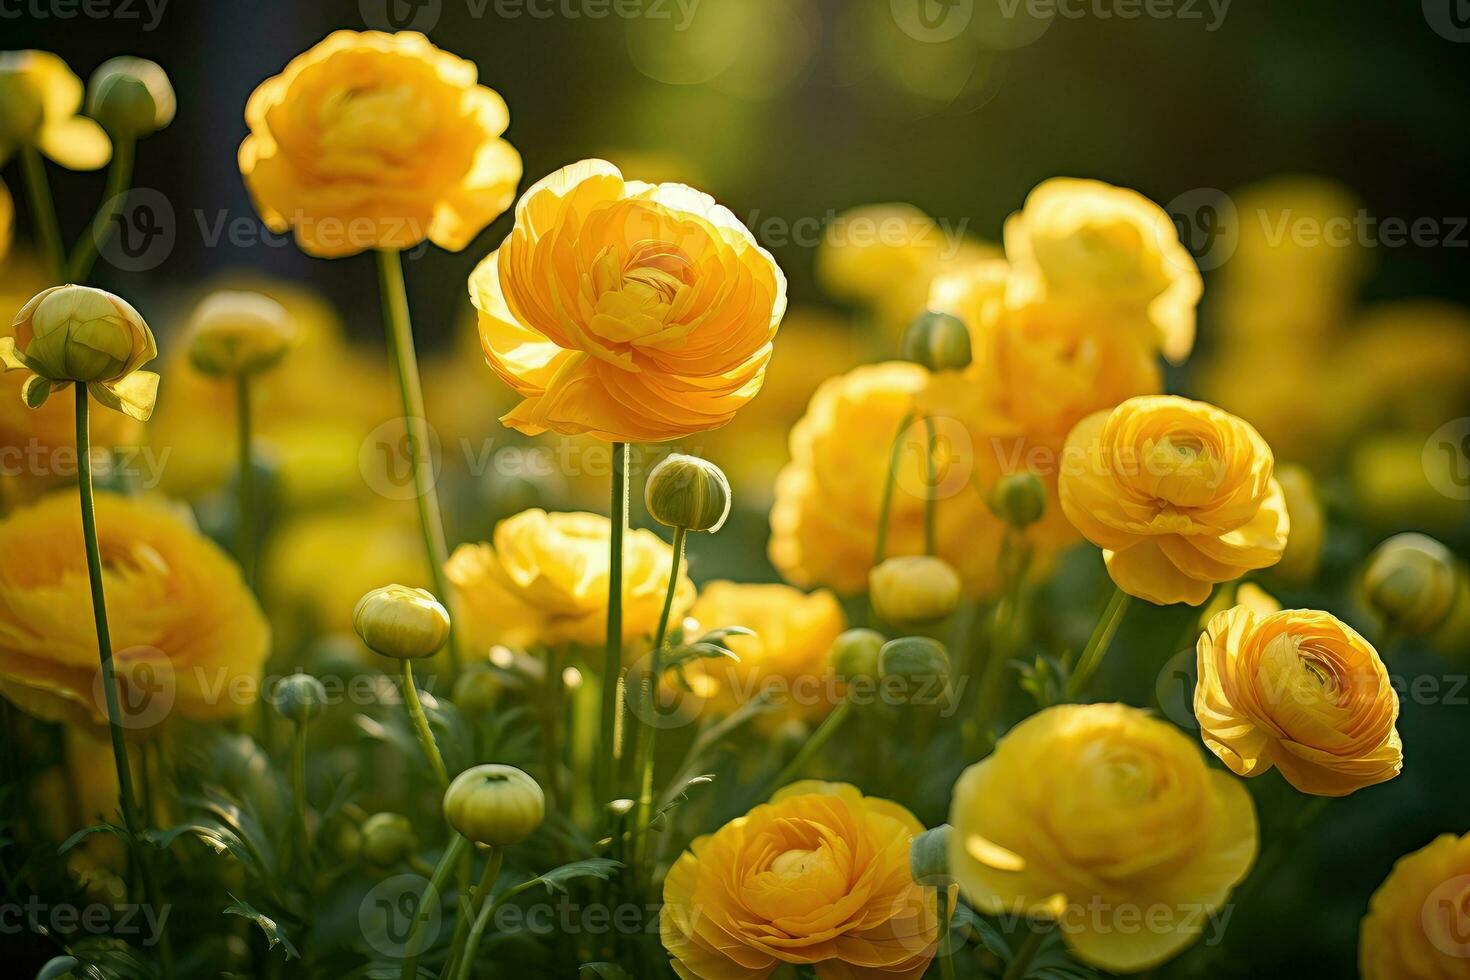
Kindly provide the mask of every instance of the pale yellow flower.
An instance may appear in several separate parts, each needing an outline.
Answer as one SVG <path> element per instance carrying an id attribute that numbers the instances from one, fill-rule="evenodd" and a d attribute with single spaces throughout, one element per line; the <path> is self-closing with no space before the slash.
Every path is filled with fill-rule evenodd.
<path id="1" fill-rule="evenodd" d="M 21 146 L 33 146 L 52 160 L 72 170 L 95 170 L 107 164 L 111 156 L 111 144 L 101 126 L 92 119 L 78 115 L 84 96 L 84 85 L 59 57 L 48 52 L 25 50 L 0 53 L 0 163 L 4 163 Z"/>
<path id="2" fill-rule="evenodd" d="M 1359 966 L 1363 980 L 1463 980 L 1470 977 L 1470 938 L 1465 931 L 1465 917 L 1470 906 L 1470 835 L 1443 834 L 1425 847 L 1400 859 L 1371 899 L 1368 912 L 1360 925 Z"/>

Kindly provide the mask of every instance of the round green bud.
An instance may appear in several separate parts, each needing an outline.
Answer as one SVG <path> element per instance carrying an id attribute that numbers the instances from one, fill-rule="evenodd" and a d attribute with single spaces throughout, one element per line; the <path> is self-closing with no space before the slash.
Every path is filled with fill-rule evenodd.
<path id="1" fill-rule="evenodd" d="M 382 812 L 369 816 L 360 827 L 361 840 L 360 853 L 363 860 L 373 865 L 386 868 L 391 867 L 405 860 L 418 849 L 418 841 L 408 818 L 400 813 Z"/>
<path id="2" fill-rule="evenodd" d="M 280 361 L 297 342 L 297 328 L 288 311 L 277 301 L 263 294 L 245 291 L 221 290 L 209 295 L 195 310 L 185 332 L 190 363 L 202 373 L 214 377 L 236 377 L 266 370 Z"/>
<path id="3" fill-rule="evenodd" d="M 52 287 L 32 297 L 16 315 L 0 353 L 9 367 L 25 367 L 41 378 L 54 382 L 113 383 L 122 379 L 158 354 L 153 333 L 136 309 L 120 297 L 100 289 L 70 284 Z"/>
<path id="4" fill-rule="evenodd" d="M 394 584 L 370 591 L 359 600 L 353 614 L 353 626 L 367 647 L 380 655 L 396 659 L 417 659 L 431 656 L 444 646 L 450 634 L 450 620 L 446 608 L 428 591 Z"/>
<path id="5" fill-rule="evenodd" d="M 693 531 L 718 531 L 728 516 L 731 506 L 731 490 L 727 479 L 719 467 L 701 458 L 680 454 L 671 454 L 656 465 L 649 473 L 645 487 L 645 502 L 650 515 L 662 525 Z"/>
<path id="6" fill-rule="evenodd" d="M 911 875 L 918 884 L 931 886 L 941 885 L 949 880 L 949 854 L 951 827 L 948 823 L 916 835 L 912 842 L 910 852 Z"/>
<path id="7" fill-rule="evenodd" d="M 1439 542 L 1423 534 L 1403 533 L 1392 537 L 1380 544 L 1369 557 L 1363 576 L 1363 594 L 1368 603 L 1392 628 L 1410 635 L 1424 635 L 1432 632 L 1447 618 L 1456 598 L 1459 574 L 1453 555 Z"/>
<path id="8" fill-rule="evenodd" d="M 326 701 L 326 691 L 321 681 L 314 676 L 304 673 L 296 673 L 281 680 L 276 687 L 273 698 L 274 707 L 283 717 L 299 724 L 316 717 L 323 711 Z"/>
<path id="9" fill-rule="evenodd" d="M 149 60 L 130 56 L 120 56 L 106 61 L 93 73 L 88 85 L 88 112 L 114 137 L 140 139 L 166 126 L 173 120 L 176 109 L 175 94 L 166 73 L 158 64 Z"/>
<path id="10" fill-rule="evenodd" d="M 353 821 L 343 816 L 338 816 L 326 825 L 322 834 L 322 838 L 335 856 L 346 862 L 354 862 L 361 856 L 363 839 L 361 828 Z"/>
<path id="11" fill-rule="evenodd" d="M 899 678 L 914 682 L 938 681 L 947 686 L 950 676 L 950 660 L 945 646 L 932 638 L 912 636 L 895 639 L 885 644 L 880 651 L 879 666 L 882 679 Z"/>
<path id="12" fill-rule="evenodd" d="M 544 795 L 538 783 L 524 771 L 508 765 L 482 764 L 464 771 L 452 781 L 443 798 L 444 815 L 451 827 L 470 840 L 489 846 L 510 846 L 525 840 L 542 824 L 545 811 Z"/>
<path id="13" fill-rule="evenodd" d="M 906 328 L 901 341 L 901 355 L 904 359 L 918 363 L 933 371 L 963 370 L 972 363 L 971 337 L 963 321 L 950 314 L 930 311 L 921 314 Z"/>
<path id="14" fill-rule="evenodd" d="M 934 622 L 950 615 L 958 605 L 961 583 L 958 573 L 944 560 L 931 556 L 901 556 L 887 559 L 869 572 L 870 595 L 874 609 L 883 621 L 895 624 L 910 625 Z"/>
<path id="15" fill-rule="evenodd" d="M 833 673 L 844 680 L 860 678 L 877 678 L 879 674 L 879 653 L 887 638 L 873 629 L 853 628 L 842 633 L 834 640 L 829 652 L 829 661 Z"/>
<path id="16" fill-rule="evenodd" d="M 463 671 L 455 681 L 451 699 L 457 708 L 466 715 L 477 716 L 484 715 L 495 707 L 503 687 L 502 681 L 497 673 L 487 667 Z"/>
<path id="17" fill-rule="evenodd" d="M 616 820 L 620 820 L 628 816 L 635 808 L 637 802 L 628 798 L 619 798 L 608 802 L 604 808 L 608 815 Z"/>
<path id="18" fill-rule="evenodd" d="M 1028 470 L 1004 475 L 998 479 L 987 498 L 988 507 L 994 515 L 1014 528 L 1023 529 L 1040 520 L 1045 513 L 1047 498 L 1045 486 L 1036 474 Z"/>

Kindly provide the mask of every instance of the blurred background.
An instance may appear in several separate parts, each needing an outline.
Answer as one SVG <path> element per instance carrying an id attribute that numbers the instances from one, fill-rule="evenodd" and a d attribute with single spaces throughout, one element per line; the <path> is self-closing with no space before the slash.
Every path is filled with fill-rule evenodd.
<path id="1" fill-rule="evenodd" d="M 1210 399 L 1256 423 L 1281 456 L 1317 474 L 1330 512 L 1322 591 L 1282 596 L 1291 604 L 1319 603 L 1351 618 L 1343 585 L 1366 550 L 1393 530 L 1426 530 L 1466 556 L 1470 492 L 1470 132 L 1464 124 L 1470 45 L 1457 0 L 1388 4 L 1077 0 L 267 0 L 249 3 L 111 0 L 96 19 L 63 3 L 29 0 L 4 12 L 2 47 L 54 50 L 83 78 L 109 56 L 134 53 L 160 62 L 178 90 L 178 118 L 138 147 L 136 187 L 93 279 L 146 311 L 164 350 L 208 287 L 246 282 L 279 295 L 307 326 L 307 346 L 278 376 L 262 407 L 267 461 L 290 525 L 273 526 L 264 581 L 277 607 L 299 612 L 302 637 L 344 625 L 353 600 L 368 586 L 423 576 L 413 506 L 373 464 L 374 435 L 393 415 L 372 258 L 313 260 L 259 223 L 235 165 L 248 93 L 333 29 L 423 29 L 437 44 L 471 60 L 511 106 L 510 140 L 525 158 L 525 186 L 574 159 L 602 155 L 638 179 L 684 181 L 708 190 L 744 220 L 787 272 L 792 303 L 766 390 L 733 429 L 698 445 L 733 473 L 742 506 L 720 552 L 692 555 L 694 578 L 775 579 L 764 553 L 770 487 L 785 456 L 785 436 L 820 379 L 892 353 L 901 325 L 923 306 L 924 289 L 863 304 L 823 273 L 822 244 L 852 206 L 903 201 L 930 216 L 940 263 L 969 239 L 994 243 L 1031 188 L 1052 175 L 1093 177 L 1139 190 L 1171 211 L 1206 276 L 1198 348 L 1171 376 L 1170 390 Z M 1464 791 L 1453 787 L 1470 721 L 1466 650 L 1458 642 L 1406 645 L 1390 671 L 1438 682 L 1433 695 L 1403 697 L 1404 776 L 1334 805 L 1282 876 L 1231 921 L 1233 962 L 1211 976 L 1352 975 L 1358 918 L 1394 859 L 1444 832 L 1469 830 Z M 407 272 L 433 422 L 439 430 L 452 541 L 485 538 L 497 518 L 531 505 L 599 507 L 606 477 L 589 449 L 579 470 L 544 464 L 494 420 L 511 402 L 475 349 L 465 277 L 510 229 L 508 214 L 457 255 L 426 247 L 409 254 Z M 195 503 L 203 524 L 229 522 L 231 401 L 168 367 L 150 444 L 161 453 L 141 476 Z M 1058 631 L 1086 634 L 1095 615 L 1097 564 L 1090 550 L 1057 578 Z M 106 178 L 51 169 L 52 186 L 69 239 L 89 221 Z M 1112 694 L 1177 717 L 1155 675 L 1162 653 L 1142 676 L 1112 676 Z M 27 296 L 26 201 L 8 169 L 20 233 L 0 293 Z"/>

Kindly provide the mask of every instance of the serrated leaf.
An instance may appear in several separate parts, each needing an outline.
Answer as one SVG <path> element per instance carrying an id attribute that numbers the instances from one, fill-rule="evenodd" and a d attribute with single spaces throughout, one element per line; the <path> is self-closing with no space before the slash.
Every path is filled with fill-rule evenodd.
<path id="1" fill-rule="evenodd" d="M 260 912 L 247 902 L 230 893 L 229 894 L 234 903 L 223 910 L 224 914 L 239 915 L 252 921 L 262 930 L 268 940 L 268 948 L 272 949 L 280 944 L 288 960 L 301 957 L 296 948 L 280 928 L 276 920 Z"/>
<path id="2" fill-rule="evenodd" d="M 70 836 L 58 846 L 57 854 L 65 854 L 83 840 L 97 833 L 110 833 L 125 840 L 130 836 L 125 828 L 111 823 L 103 823 L 83 828 Z"/>
<path id="3" fill-rule="evenodd" d="M 689 799 L 689 794 L 691 790 L 711 784 L 715 778 L 714 774 L 708 773 L 687 778 L 677 789 L 672 791 L 673 796 L 657 808 L 650 817 L 649 828 L 653 829 L 662 825 L 665 815 Z"/>
<path id="4" fill-rule="evenodd" d="M 564 864 L 530 880 L 517 887 L 517 892 L 540 884 L 552 891 L 566 892 L 566 884 L 580 878 L 594 878 L 602 880 L 610 880 L 614 872 L 624 867 L 622 862 L 604 858 L 590 858 Z"/>

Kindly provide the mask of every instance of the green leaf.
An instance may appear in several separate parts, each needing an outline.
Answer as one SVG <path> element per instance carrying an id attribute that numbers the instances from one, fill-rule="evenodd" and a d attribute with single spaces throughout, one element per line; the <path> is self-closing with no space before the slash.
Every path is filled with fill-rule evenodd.
<path id="1" fill-rule="evenodd" d="M 519 892 L 539 884 L 551 891 L 566 892 L 566 884 L 580 878 L 595 878 L 603 880 L 610 880 L 614 872 L 625 866 L 621 862 L 604 858 L 590 858 L 565 864 L 551 870 L 516 887 L 515 891 Z"/>
<path id="2" fill-rule="evenodd" d="M 74 956 L 56 956 L 44 964 L 35 976 L 34 980 L 55 980 L 70 973 L 80 966 L 80 962 Z"/>
<path id="3" fill-rule="evenodd" d="M 650 818 L 649 825 L 650 829 L 661 827 L 666 814 L 688 800 L 690 791 L 697 788 L 711 784 L 715 778 L 714 774 L 707 773 L 689 778 L 682 785 L 672 792 L 671 798 L 656 809 Z"/>
<path id="4" fill-rule="evenodd" d="M 224 914 L 238 915 L 253 921 L 264 933 L 268 942 L 268 948 L 272 949 L 280 944 L 288 960 L 301 957 L 296 948 L 281 930 L 275 919 L 265 915 L 246 902 L 229 892 L 233 904 L 223 910 Z"/>
<path id="5" fill-rule="evenodd" d="M 591 978 L 600 978 L 600 980 L 632 980 L 631 975 L 622 967 L 616 964 L 607 962 L 593 962 L 580 965 L 579 975 L 582 980 L 591 980 Z"/>
<path id="6" fill-rule="evenodd" d="M 83 828 L 70 836 L 58 847 L 57 854 L 65 854 L 86 838 L 97 833 L 110 833 L 126 840 L 129 835 L 125 828 L 111 823 L 103 823 Z"/>

